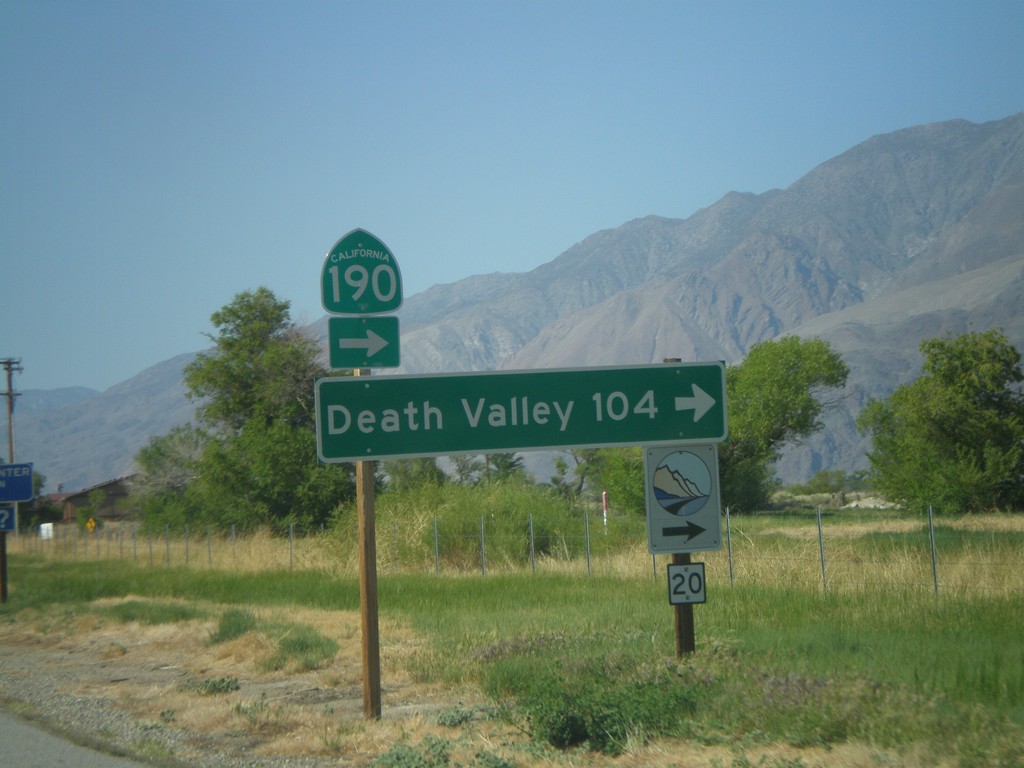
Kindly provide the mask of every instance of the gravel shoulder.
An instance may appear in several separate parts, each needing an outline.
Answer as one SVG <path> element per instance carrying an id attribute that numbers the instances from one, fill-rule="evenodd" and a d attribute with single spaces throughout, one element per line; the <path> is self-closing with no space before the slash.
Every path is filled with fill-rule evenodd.
<path id="1" fill-rule="evenodd" d="M 416 652 L 416 642 L 395 626 L 381 636 L 393 638 L 382 647 L 384 717 L 377 723 L 363 719 L 358 614 L 319 611 L 291 618 L 314 625 L 342 646 L 333 660 L 319 669 L 267 671 L 261 662 L 269 653 L 268 638 L 252 634 L 215 646 L 208 641 L 214 624 L 193 621 L 154 626 L 121 623 L 86 613 L 20 615 L 0 625 L 0 709 L 36 724 L 75 743 L 155 765 L 242 768 L 310 768 L 322 766 L 366 765 L 392 744 L 436 729 L 436 714 L 448 705 L 449 693 L 413 683 L 403 670 L 403 655 Z"/>

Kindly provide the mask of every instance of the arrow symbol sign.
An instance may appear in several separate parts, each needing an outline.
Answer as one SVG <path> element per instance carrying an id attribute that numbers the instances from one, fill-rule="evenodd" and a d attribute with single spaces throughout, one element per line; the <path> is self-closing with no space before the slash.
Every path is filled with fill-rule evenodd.
<path id="1" fill-rule="evenodd" d="M 662 534 L 667 537 L 686 536 L 688 541 L 706 531 L 706 529 L 692 522 L 687 522 L 686 526 L 670 527 L 662 528 Z"/>
<path id="2" fill-rule="evenodd" d="M 339 349 L 366 349 L 367 357 L 372 357 L 378 352 L 389 344 L 387 340 L 376 333 L 368 328 L 366 338 L 339 338 Z"/>
<path id="3" fill-rule="evenodd" d="M 699 421 L 716 402 L 714 398 L 709 395 L 696 384 L 692 384 L 692 397 L 675 397 L 675 411 L 694 410 L 693 418 L 695 422 Z"/>

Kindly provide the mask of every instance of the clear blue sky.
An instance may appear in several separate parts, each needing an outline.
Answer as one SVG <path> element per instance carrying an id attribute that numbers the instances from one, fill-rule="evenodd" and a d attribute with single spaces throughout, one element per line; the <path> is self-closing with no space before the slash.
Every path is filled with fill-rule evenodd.
<path id="1" fill-rule="evenodd" d="M 981 123 L 1024 111 L 1024 1 L 833 2 L 453 1 L 392 2 L 0 0 L 0 355 L 23 359 L 17 388 L 109 387 L 168 357 L 205 348 L 210 315 L 240 292 L 264 285 L 291 303 L 293 319 L 304 323 L 321 317 L 319 275 L 325 253 L 354 226 L 370 230 L 392 249 L 402 269 L 407 297 L 434 285 L 492 271 L 528 271 L 591 234 L 648 214 L 684 218 L 733 190 L 756 192 L 787 186 L 818 164 L 878 133 L 958 117 Z"/>

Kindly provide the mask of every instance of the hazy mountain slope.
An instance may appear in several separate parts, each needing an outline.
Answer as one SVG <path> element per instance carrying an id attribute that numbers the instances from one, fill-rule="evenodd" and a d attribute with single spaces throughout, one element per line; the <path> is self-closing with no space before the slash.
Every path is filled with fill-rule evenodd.
<path id="1" fill-rule="evenodd" d="M 16 415 L 20 417 L 41 413 L 70 405 L 82 400 L 98 396 L 101 392 L 87 387 L 66 387 L 52 390 L 26 390 L 16 401 Z"/>
<path id="2" fill-rule="evenodd" d="M 918 348 L 923 339 L 999 327 L 1018 348 L 1024 351 L 1024 250 L 1021 254 L 957 275 L 893 293 L 879 299 L 817 318 L 790 331 L 797 336 L 824 338 L 841 351 L 850 371 L 848 383 L 836 408 L 824 418 L 825 429 L 801 446 L 788 451 L 777 467 L 781 478 L 805 478 L 822 468 L 839 468 L 849 471 L 866 468 L 870 440 L 856 431 L 855 418 L 869 398 L 885 398 L 895 387 L 919 376 L 922 357 Z"/>
<path id="3" fill-rule="evenodd" d="M 754 342 L 789 334 L 826 337 L 843 355 L 851 367 L 850 385 L 824 431 L 809 445 L 789 452 L 779 467 L 785 480 L 803 479 L 818 468 L 854 468 L 864 465 L 864 441 L 853 428 L 853 419 L 868 396 L 883 396 L 918 373 L 921 338 L 1001 325 L 1015 345 L 1024 350 L 1024 124 L 1023 114 L 981 125 L 958 121 L 916 127 L 872 138 L 819 165 L 788 188 L 759 194 L 732 193 L 683 220 L 650 216 L 593 234 L 544 265 L 525 273 L 478 275 L 407 298 L 401 311 L 403 368 L 385 373 L 600 365 L 656 362 L 665 357 L 738 362 Z M 149 371 L 132 380 L 92 398 L 19 420 L 19 460 L 32 460 L 54 483 L 88 485 L 127 471 L 133 453 L 148 437 L 190 417 L 179 376 L 185 355 Z M 313 326 L 325 338 L 325 319 Z"/>
<path id="4" fill-rule="evenodd" d="M 33 462 L 35 470 L 47 477 L 46 492 L 53 492 L 60 485 L 70 492 L 131 473 L 135 454 L 153 436 L 165 433 L 175 426 L 191 420 L 193 408 L 185 397 L 182 369 L 195 355 L 183 354 L 150 368 L 136 376 L 99 394 L 17 419 L 18 461 Z"/>

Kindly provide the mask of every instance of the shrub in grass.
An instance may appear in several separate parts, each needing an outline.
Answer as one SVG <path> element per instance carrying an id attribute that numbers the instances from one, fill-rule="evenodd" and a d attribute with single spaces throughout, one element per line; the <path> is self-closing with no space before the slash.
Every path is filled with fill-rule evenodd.
<path id="1" fill-rule="evenodd" d="M 417 749 L 407 744 L 398 744 L 376 758 L 371 764 L 372 768 L 447 768 L 450 763 L 450 745 L 446 740 L 427 736 Z"/>
<path id="2" fill-rule="evenodd" d="M 240 689 L 239 681 L 233 677 L 222 677 L 205 680 L 198 685 L 197 692 L 203 695 L 216 695 L 228 693 L 236 691 Z"/>
<path id="3" fill-rule="evenodd" d="M 338 643 L 332 639 L 325 636 L 311 626 L 300 624 L 291 624 L 283 627 L 277 641 L 278 650 L 266 663 L 266 667 L 273 670 L 280 670 L 291 664 L 299 671 L 307 671 L 319 668 L 324 663 L 334 657 L 339 648 Z"/>
<path id="4" fill-rule="evenodd" d="M 142 600 L 130 600 L 125 602 L 103 607 L 99 613 L 121 622 L 136 622 L 149 625 L 167 624 L 205 618 L 206 612 L 189 605 L 173 602 L 165 602 Z"/>
<path id="5" fill-rule="evenodd" d="M 226 611 L 221 615 L 217 629 L 211 636 L 211 643 L 220 643 L 232 640 L 256 629 L 258 624 L 256 618 L 249 610 L 232 608 Z"/>
<path id="6" fill-rule="evenodd" d="M 416 747 L 405 744 L 397 744 L 371 762 L 371 768 L 447 768 L 451 763 L 451 743 L 438 737 L 428 736 Z M 463 765 L 467 768 L 517 768 L 515 763 L 488 751 L 479 751 L 469 763 L 465 764 L 459 762 L 455 763 L 456 768 Z"/>
<path id="7" fill-rule="evenodd" d="M 670 667 L 645 666 L 629 658 L 611 661 L 606 658 L 560 659 L 549 665 L 509 665 L 508 660 L 496 663 L 492 674 L 485 673 L 485 685 L 491 694 L 500 697 L 512 696 L 527 719 L 534 737 L 559 749 L 580 745 L 612 755 L 620 755 L 630 739 L 672 734 L 678 730 L 681 722 L 694 713 L 697 697 L 694 687 L 685 681 Z"/>
<path id="8" fill-rule="evenodd" d="M 211 636 L 211 643 L 226 642 L 251 632 L 259 631 L 276 638 L 277 651 L 262 664 L 266 669 L 279 670 L 291 665 L 298 671 L 306 671 L 316 669 L 335 656 L 339 648 L 337 642 L 325 636 L 311 626 L 297 623 L 271 624 L 259 621 L 250 611 L 243 609 L 229 609 L 222 614 L 217 629 Z"/>
<path id="9" fill-rule="evenodd" d="M 428 484 L 405 490 L 389 490 L 377 496 L 378 564 L 383 567 L 433 567 L 435 552 L 434 524 L 436 519 L 438 553 L 444 568 L 460 570 L 479 568 L 481 560 L 480 547 L 481 521 L 483 517 L 488 564 L 504 566 L 527 566 L 530 554 L 529 523 L 532 514 L 535 555 L 552 557 L 583 556 L 584 548 L 582 510 L 549 490 L 514 480 L 505 480 L 473 486 L 453 483 L 438 485 Z M 336 524 L 335 544 L 339 557 L 354 555 L 355 510 L 352 504 L 340 508 Z"/>

